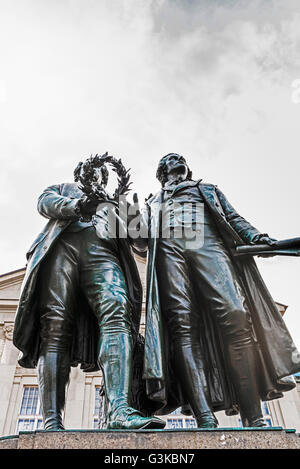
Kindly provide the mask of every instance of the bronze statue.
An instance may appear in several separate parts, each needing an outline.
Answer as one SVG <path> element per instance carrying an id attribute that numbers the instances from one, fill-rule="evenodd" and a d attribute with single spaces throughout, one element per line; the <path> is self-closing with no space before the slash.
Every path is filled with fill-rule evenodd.
<path id="1" fill-rule="evenodd" d="M 251 255 L 235 256 L 237 245 L 260 245 L 275 246 L 277 241 L 260 232 L 237 213 L 217 186 L 192 179 L 192 174 L 182 156 L 172 153 L 161 158 L 157 171 L 157 176 L 163 188 L 148 199 L 141 220 L 141 226 L 148 231 L 148 240 L 141 236 L 134 242 L 141 253 L 148 246 L 146 323 L 144 373 L 149 398 L 156 402 L 158 413 L 163 414 L 181 406 L 187 411 L 189 406 L 200 428 L 215 428 L 218 424 L 214 411 L 224 410 L 230 415 L 240 412 L 243 427 L 260 427 L 265 425 L 261 410 L 261 401 L 282 397 L 282 392 L 292 389 L 295 385 L 292 374 L 300 371 L 300 356 L 276 306 L 262 279 Z M 191 232 L 197 235 L 194 241 L 190 236 Z"/>
<path id="2" fill-rule="evenodd" d="M 38 212 L 49 220 L 44 230 L 40 233 L 27 254 L 28 263 L 15 322 L 14 344 L 24 354 L 19 361 L 21 366 L 32 368 L 37 366 L 40 396 L 45 430 L 64 430 L 62 415 L 65 403 L 65 390 L 69 379 L 70 367 L 80 364 L 84 371 L 102 370 L 104 378 L 108 412 L 108 429 L 119 429 L 162 428 L 165 422 L 155 417 L 145 417 L 131 406 L 130 398 L 132 377 L 132 351 L 138 335 L 142 295 L 140 281 L 128 240 L 98 235 L 104 231 L 109 232 L 109 221 L 105 207 L 95 222 L 97 208 L 101 199 L 111 204 L 118 210 L 117 202 L 104 196 L 108 173 L 105 162 L 114 163 L 116 169 L 124 169 L 120 161 L 115 161 L 106 154 L 101 157 L 97 155 L 78 165 L 75 171 L 75 183 L 66 183 L 49 186 L 38 199 Z M 128 173 L 122 170 L 119 175 L 128 190 Z M 89 189 L 85 194 L 81 189 Z M 99 176 L 102 182 L 96 183 Z"/>

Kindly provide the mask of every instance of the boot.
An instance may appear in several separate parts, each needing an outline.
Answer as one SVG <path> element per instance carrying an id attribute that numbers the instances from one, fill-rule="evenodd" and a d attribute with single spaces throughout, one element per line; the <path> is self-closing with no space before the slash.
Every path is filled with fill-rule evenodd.
<path id="1" fill-rule="evenodd" d="M 257 386 L 256 359 L 254 344 L 250 343 L 245 346 L 238 346 L 232 347 L 230 354 L 231 358 L 231 363 L 233 383 L 237 398 L 243 426 L 246 427 L 262 427 L 266 426 L 262 414 L 260 397 Z"/>
<path id="2" fill-rule="evenodd" d="M 247 418 L 243 418 L 243 417 L 241 414 L 242 422 L 244 427 L 250 427 L 254 428 L 261 427 L 265 427 L 267 426 L 262 415 L 259 417 L 253 420 L 248 420 Z"/>
<path id="3" fill-rule="evenodd" d="M 44 424 L 44 429 L 53 431 L 60 430 L 65 430 L 62 421 L 62 415 L 65 405 L 65 395 L 66 387 L 69 381 L 70 369 L 69 357 L 63 352 L 48 352 L 43 354 L 39 357 L 37 369 L 38 373 L 39 389 L 40 400 L 42 409 Z"/>
<path id="4" fill-rule="evenodd" d="M 199 365 L 196 361 L 190 345 L 180 345 L 175 352 L 175 361 L 177 368 L 179 377 L 184 394 L 191 408 L 197 423 L 198 428 L 216 428 L 218 425 L 218 421 L 211 409 L 205 392 L 205 376 L 201 374 Z"/>
<path id="5" fill-rule="evenodd" d="M 113 333 L 109 332 L 103 332 L 100 341 L 99 361 L 103 372 L 108 407 L 107 408 L 107 429 L 127 429 L 162 428 L 166 425 L 164 421 L 156 417 L 145 417 L 137 410 L 130 406 L 131 381 L 132 371 L 132 346 L 131 337 L 126 333 Z"/>

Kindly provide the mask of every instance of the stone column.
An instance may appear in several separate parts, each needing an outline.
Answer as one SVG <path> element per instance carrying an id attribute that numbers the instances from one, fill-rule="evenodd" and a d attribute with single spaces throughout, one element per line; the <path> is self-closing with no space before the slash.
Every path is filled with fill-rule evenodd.
<path id="1" fill-rule="evenodd" d="M 4 322 L 0 327 L 0 374 L 1 378 L 0 383 L 0 435 L 4 435 L 3 434 L 7 416 L 7 412 L 13 387 L 14 378 L 16 367 L 17 358 L 19 353 L 12 343 L 13 323 L 9 322 Z"/>
<path id="2" fill-rule="evenodd" d="M 83 411 L 84 407 L 85 387 L 85 377 L 83 371 L 78 367 L 71 369 L 70 383 L 69 384 L 66 396 L 66 404 L 64 420 L 64 424 L 66 429 L 79 429 L 83 428 Z"/>

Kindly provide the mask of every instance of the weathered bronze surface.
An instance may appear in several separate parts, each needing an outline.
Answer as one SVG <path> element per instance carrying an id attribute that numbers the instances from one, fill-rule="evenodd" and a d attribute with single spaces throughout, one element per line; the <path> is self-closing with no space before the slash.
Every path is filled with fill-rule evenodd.
<path id="1" fill-rule="evenodd" d="M 147 383 L 148 396 L 156 402 L 159 413 L 164 414 L 180 406 L 187 412 L 191 411 L 200 427 L 214 427 L 218 424 L 213 412 L 224 409 L 229 415 L 240 412 L 243 426 L 264 426 L 261 410 L 261 401 L 282 397 L 282 393 L 295 387 L 294 379 L 289 375 L 300 371 L 300 356 L 277 308 L 260 275 L 252 256 L 235 256 L 237 245 L 261 245 L 275 246 L 277 241 L 260 232 L 238 214 L 217 186 L 194 180 L 184 158 L 176 154 L 168 154 L 160 161 L 156 177 L 162 182 L 162 189 L 147 200 L 141 222 L 148 227 L 149 237 L 147 244 L 142 238 L 136 244 L 137 249 L 148 248 L 146 324 L 144 375 Z M 185 234 L 177 236 L 176 229 L 185 223 L 177 207 L 188 203 L 203 207 L 202 225 L 198 227 L 191 212 L 188 218 L 195 231 L 204 230 L 203 245 L 190 247 L 190 240 Z M 165 221 L 163 214 L 167 210 L 170 216 L 171 236 L 164 236 Z"/>
<path id="2" fill-rule="evenodd" d="M 138 410 L 131 407 L 132 363 L 133 349 L 138 337 L 142 296 L 141 285 L 136 266 L 127 239 L 100 239 L 90 219 L 95 214 L 99 201 L 85 196 L 76 183 L 49 186 L 38 199 L 38 212 L 50 220 L 27 253 L 28 263 L 15 323 L 14 344 L 24 353 L 19 362 L 24 367 L 37 367 L 45 430 L 62 430 L 66 386 L 69 380 L 70 366 L 79 364 L 86 371 L 102 369 L 105 383 L 107 406 L 107 428 L 118 429 L 163 428 L 166 423 L 155 417 L 144 417 Z M 100 222 L 105 224 L 110 223 L 103 213 Z"/>

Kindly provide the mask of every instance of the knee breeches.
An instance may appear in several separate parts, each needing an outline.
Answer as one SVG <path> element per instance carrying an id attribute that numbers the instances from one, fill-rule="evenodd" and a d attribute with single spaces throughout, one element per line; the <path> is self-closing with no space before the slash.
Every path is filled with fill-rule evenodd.
<path id="1" fill-rule="evenodd" d="M 84 296 L 97 319 L 101 333 L 107 331 L 111 333 L 122 332 L 130 333 L 131 325 L 131 308 L 125 278 L 118 259 L 114 241 L 103 241 L 98 238 L 93 227 L 77 233 L 65 233 L 59 238 L 42 265 L 40 279 L 40 325 L 41 347 L 46 347 L 48 351 L 69 350 L 72 337 L 75 318 L 74 314 L 81 314 L 76 310 L 79 290 Z"/>
<path id="2" fill-rule="evenodd" d="M 251 322 L 244 295 L 233 266 L 225 248 L 219 240 L 206 239 L 206 244 L 198 250 L 192 250 L 186 249 L 184 239 L 159 240 L 156 261 L 156 268 L 161 302 L 164 318 L 168 324 L 173 343 L 188 344 L 195 344 L 200 333 L 206 333 L 199 330 L 201 308 L 208 311 L 215 326 L 219 331 L 225 344 L 230 345 L 242 346 L 252 343 L 252 333 Z"/>

